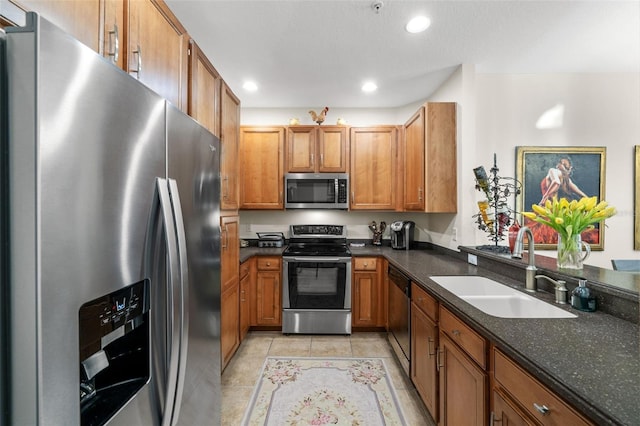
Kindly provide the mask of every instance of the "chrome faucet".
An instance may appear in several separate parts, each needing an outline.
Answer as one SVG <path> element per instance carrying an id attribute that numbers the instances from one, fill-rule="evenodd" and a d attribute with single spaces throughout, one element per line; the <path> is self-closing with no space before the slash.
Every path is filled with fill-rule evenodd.
<path id="1" fill-rule="evenodd" d="M 555 280 L 545 275 L 535 275 L 535 279 L 543 278 L 549 281 L 554 284 L 555 288 L 555 298 L 556 298 L 555 302 L 559 304 L 566 304 L 567 302 L 568 289 L 566 287 L 566 281 L 562 280 Z"/>
<path id="2" fill-rule="evenodd" d="M 512 257 L 521 259 L 523 250 L 523 237 L 526 232 L 528 239 L 528 259 L 529 263 L 526 269 L 526 275 L 525 290 L 529 292 L 533 292 L 537 291 L 536 272 L 534 246 L 534 240 L 533 235 L 529 227 L 524 226 L 519 229 L 515 242 Z"/>

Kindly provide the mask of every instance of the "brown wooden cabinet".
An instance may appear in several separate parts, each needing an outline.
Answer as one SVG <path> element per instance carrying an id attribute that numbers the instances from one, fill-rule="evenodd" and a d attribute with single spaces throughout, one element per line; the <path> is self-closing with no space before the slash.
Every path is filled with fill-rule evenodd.
<path id="1" fill-rule="evenodd" d="M 240 209 L 284 209 L 283 193 L 284 182 L 283 177 L 284 143 L 285 127 L 264 127 L 242 126 L 241 130 L 239 155 L 242 160 L 240 167 Z"/>
<path id="2" fill-rule="evenodd" d="M 397 137 L 398 131 L 395 126 L 379 126 L 375 127 L 355 127 L 350 130 L 350 185 L 351 195 L 350 210 L 394 210 L 396 206 L 397 182 L 396 178 L 397 162 Z"/>
<path id="3" fill-rule="evenodd" d="M 252 304 L 256 307 L 252 311 L 252 325 L 259 326 L 281 326 L 282 307 L 281 300 L 281 275 L 282 257 L 258 256 L 256 262 L 256 269 L 257 269 L 255 286 L 251 291 Z"/>
<path id="4" fill-rule="evenodd" d="M 381 269 L 382 259 L 374 257 L 355 257 L 352 261 L 353 265 L 352 282 L 352 327 L 374 327 L 384 325 L 379 307 L 379 301 L 382 297 L 381 290 Z"/>
<path id="5" fill-rule="evenodd" d="M 221 105 L 220 112 L 221 134 L 220 133 L 222 151 L 220 161 L 221 189 L 221 209 L 226 210 L 237 211 L 239 206 L 239 194 L 238 181 L 239 159 L 240 117 L 240 101 L 223 80 L 221 83 L 221 94 L 220 99 Z"/>
<path id="6" fill-rule="evenodd" d="M 515 424 L 554 425 L 561 425 L 584 426 L 593 424 L 574 409 L 560 397 L 545 386 L 532 376 L 500 350 L 493 349 L 494 364 L 494 388 L 492 412 L 492 416 L 495 421 L 503 420 L 505 416 Z M 504 395 L 496 399 L 496 393 Z M 505 404 L 511 409 L 504 409 Z"/>
<path id="7" fill-rule="evenodd" d="M 239 216 L 228 216 L 226 217 L 221 217 L 221 253 L 220 257 L 221 267 L 221 348 L 222 366 L 224 368 L 235 352 L 238 347 L 240 342 L 239 331 L 239 311 L 240 307 L 239 296 Z"/>
<path id="8" fill-rule="evenodd" d="M 102 4 L 102 0 L 8 0 L 21 9 L 29 11 L 35 11 L 45 18 L 97 52 L 101 52 Z"/>
<path id="9" fill-rule="evenodd" d="M 186 35 L 186 31 L 164 2 L 160 0 L 129 0 L 128 5 L 128 24 L 126 30 L 127 38 L 125 70 L 139 80 L 183 111 L 187 111 L 187 59 L 188 39 Z"/>
<path id="10" fill-rule="evenodd" d="M 508 397 L 504 396 L 501 392 L 494 390 L 492 394 L 493 402 L 490 421 L 489 425 L 492 426 L 497 423 L 501 426 L 535 426 L 536 422 L 529 419 L 529 417 L 523 412 L 515 404 L 511 403 Z"/>
<path id="11" fill-rule="evenodd" d="M 239 317 L 240 337 L 240 341 L 244 340 L 245 337 L 249 330 L 251 323 L 251 288 L 253 287 L 251 284 L 252 280 L 255 280 L 255 256 L 243 262 L 240 266 L 240 308 Z"/>
<path id="12" fill-rule="evenodd" d="M 328 172 L 335 173 L 347 171 L 348 159 L 348 137 L 347 128 L 343 126 L 290 126 L 287 131 L 286 170 L 292 173 L 315 172 Z"/>
<path id="13" fill-rule="evenodd" d="M 437 324 L 438 310 L 438 302 L 418 285 L 412 282 L 411 287 L 411 378 L 421 398 L 435 422 L 438 423 L 438 376 L 436 359 L 439 340 Z"/>
<path id="14" fill-rule="evenodd" d="M 439 395 L 440 403 L 439 412 L 441 425 L 462 426 L 484 426 L 487 421 L 487 407 L 486 403 L 487 391 L 487 374 L 479 367 L 444 333 L 440 331 L 439 368 Z"/>
<path id="15" fill-rule="evenodd" d="M 457 209 L 457 175 L 456 152 L 456 103 L 426 103 L 404 124 L 403 165 L 403 211 L 421 211 L 439 213 L 455 213 Z"/>
<path id="16" fill-rule="evenodd" d="M 220 137 L 220 87 L 221 79 L 220 75 L 200 48 L 192 38 L 189 42 L 188 92 L 188 104 L 187 113 L 216 136 Z"/>
<path id="17" fill-rule="evenodd" d="M 439 311 L 439 322 L 440 326 L 438 360 L 439 378 L 439 420 L 441 425 L 464 426 L 484 426 L 488 420 L 487 398 L 488 394 L 488 377 L 485 371 L 487 367 L 487 341 L 441 305 Z"/>

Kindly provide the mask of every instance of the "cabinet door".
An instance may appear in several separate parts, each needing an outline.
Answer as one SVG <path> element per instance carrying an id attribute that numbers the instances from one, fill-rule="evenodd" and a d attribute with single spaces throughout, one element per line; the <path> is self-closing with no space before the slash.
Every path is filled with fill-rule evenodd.
<path id="1" fill-rule="evenodd" d="M 238 154 L 239 150 L 240 114 L 240 101 L 223 80 L 221 86 L 221 115 L 220 119 L 221 125 L 221 159 L 220 163 L 221 181 L 221 210 L 228 210 L 237 211 L 239 206 L 238 174 L 239 160 Z"/>
<path id="2" fill-rule="evenodd" d="M 97 52 L 101 52 L 101 9 L 102 5 L 100 0 L 77 0 L 73 1 L 69 0 L 10 0 L 10 2 L 23 9 L 37 12 L 43 17 L 68 33 Z"/>
<path id="3" fill-rule="evenodd" d="M 129 8 L 128 43 L 127 61 L 125 65 L 127 71 L 146 85 L 182 110 L 186 112 L 187 82 L 187 56 L 188 40 L 184 35 L 186 31 L 168 8 L 165 3 L 160 0 L 133 0 L 128 2 Z"/>
<path id="4" fill-rule="evenodd" d="M 188 106 L 187 110 L 188 114 L 215 135 L 220 137 L 220 85 L 221 79 L 219 74 L 199 47 L 194 40 L 189 40 L 189 47 L 188 88 Z"/>
<path id="5" fill-rule="evenodd" d="M 421 107 L 416 114 L 410 118 L 404 126 L 404 177 L 403 182 L 404 204 L 404 210 L 409 211 L 423 211 L 425 208 L 425 195 L 424 190 L 425 180 L 425 148 L 424 107 Z"/>
<path id="6" fill-rule="evenodd" d="M 457 174 L 456 151 L 456 103 L 427 103 L 425 111 L 426 142 L 425 149 L 425 189 L 426 193 L 425 202 L 425 211 L 436 213 L 457 213 Z"/>
<path id="7" fill-rule="evenodd" d="M 411 307 L 411 378 L 420 396 L 432 417 L 437 422 L 438 420 L 438 387 L 436 359 L 438 342 L 437 326 L 418 306 L 417 304 L 412 302 Z"/>
<path id="8" fill-rule="evenodd" d="M 239 345 L 239 295 L 238 286 L 223 291 L 221 297 L 221 329 L 220 333 L 221 345 L 221 356 L 222 368 L 225 367 L 232 357 Z"/>
<path id="9" fill-rule="evenodd" d="M 316 140 L 317 132 L 315 127 L 309 126 L 296 126 L 287 128 L 287 142 L 286 165 L 287 172 L 295 173 L 308 172 L 312 172 L 316 171 Z"/>
<path id="10" fill-rule="evenodd" d="M 340 126 L 322 126 L 317 129 L 318 134 L 317 149 L 317 172 L 323 172 L 338 173 L 347 172 L 348 158 L 348 143 L 347 128 Z"/>
<path id="11" fill-rule="evenodd" d="M 378 272 L 353 272 L 352 293 L 352 324 L 354 327 L 363 326 L 376 326 L 378 323 L 378 297 L 379 287 L 378 283 L 379 279 Z"/>
<path id="12" fill-rule="evenodd" d="M 238 286 L 239 276 L 239 216 L 222 216 L 221 219 L 221 290 L 223 292 L 229 288 Z"/>
<path id="13" fill-rule="evenodd" d="M 351 128 L 350 147 L 351 164 L 350 171 L 351 199 L 350 210 L 395 210 L 396 196 L 396 157 L 397 131 L 396 127 L 371 127 L 369 128 Z"/>
<path id="14" fill-rule="evenodd" d="M 537 423 L 528 419 L 528 417 L 517 408 L 517 405 L 511 403 L 508 399 L 508 397 L 503 397 L 501 393 L 495 390 L 493 392 L 493 408 L 491 414 L 491 419 L 490 426 L 491 426 L 497 423 L 501 426 L 536 426 Z"/>
<path id="15" fill-rule="evenodd" d="M 281 280 L 279 271 L 257 271 L 257 278 L 256 287 L 257 295 L 256 299 L 257 307 L 257 325 L 264 326 L 281 326 L 281 304 L 280 297 Z"/>
<path id="16" fill-rule="evenodd" d="M 241 127 L 240 150 L 240 157 L 243 161 L 240 165 L 240 209 L 283 209 L 283 169 L 284 127 Z"/>
<path id="17" fill-rule="evenodd" d="M 439 335 L 440 348 L 438 353 L 439 361 L 439 388 L 440 408 L 439 413 L 441 425 L 462 426 L 484 426 L 487 421 L 487 375 L 451 341 L 442 331 Z"/>

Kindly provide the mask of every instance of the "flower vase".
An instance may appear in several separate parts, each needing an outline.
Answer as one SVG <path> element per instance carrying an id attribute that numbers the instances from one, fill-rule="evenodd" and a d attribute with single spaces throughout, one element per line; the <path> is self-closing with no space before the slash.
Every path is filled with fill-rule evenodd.
<path id="1" fill-rule="evenodd" d="M 583 262 L 587 259 L 590 254 L 590 247 L 588 243 L 582 242 L 580 234 L 574 234 L 567 238 L 565 238 L 562 234 L 558 234 L 557 253 L 557 267 L 567 269 L 583 269 Z M 582 252 L 583 246 L 585 250 L 584 255 Z"/>

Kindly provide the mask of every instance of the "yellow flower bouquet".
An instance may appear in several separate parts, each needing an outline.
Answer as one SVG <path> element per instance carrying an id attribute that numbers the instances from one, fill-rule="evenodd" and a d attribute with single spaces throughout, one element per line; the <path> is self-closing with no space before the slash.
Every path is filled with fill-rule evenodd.
<path id="1" fill-rule="evenodd" d="M 533 212 L 522 212 L 523 216 L 536 222 L 549 226 L 558 233 L 558 267 L 580 268 L 582 262 L 585 258 L 580 259 L 581 251 L 581 245 L 580 234 L 584 231 L 595 228 L 594 224 L 611 217 L 617 213 L 616 209 L 605 201 L 598 202 L 597 197 L 584 197 L 579 200 L 573 200 L 569 202 L 566 198 L 547 200 L 543 206 L 536 204 L 532 205 Z"/>

